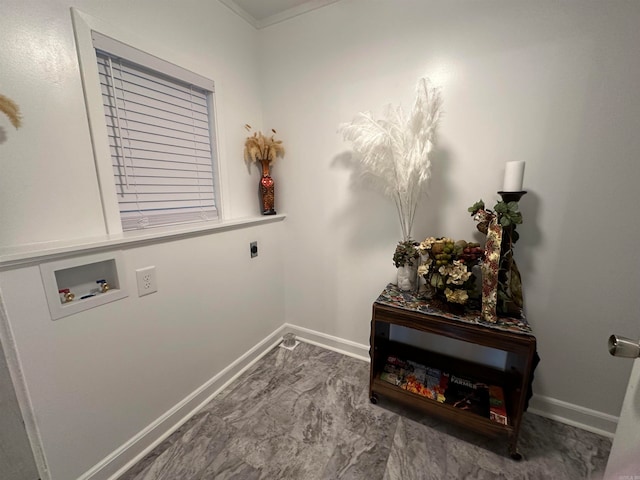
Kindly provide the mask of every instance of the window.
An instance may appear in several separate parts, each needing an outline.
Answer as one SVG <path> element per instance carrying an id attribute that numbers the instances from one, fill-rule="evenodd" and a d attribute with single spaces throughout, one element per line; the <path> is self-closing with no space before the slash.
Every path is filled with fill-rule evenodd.
<path id="1" fill-rule="evenodd" d="M 131 42 L 132 37 L 127 32 L 118 32 L 102 22 L 72 9 L 78 51 L 106 225 L 108 233 L 162 226 L 219 219 L 217 171 L 218 166 L 214 109 L 214 81 L 118 40 L 121 34 Z M 146 46 L 156 52 L 156 47 Z"/>
<path id="2" fill-rule="evenodd" d="M 163 66 L 161 61 L 96 32 L 91 32 L 96 54 L 111 158 L 123 230 L 197 221 L 217 219 L 214 185 L 211 101 L 214 83 L 197 77 L 194 85 L 194 75 L 171 64 L 171 72 L 185 79 L 175 78 L 150 68 L 145 65 Z M 142 64 L 124 58 L 128 53 Z"/>

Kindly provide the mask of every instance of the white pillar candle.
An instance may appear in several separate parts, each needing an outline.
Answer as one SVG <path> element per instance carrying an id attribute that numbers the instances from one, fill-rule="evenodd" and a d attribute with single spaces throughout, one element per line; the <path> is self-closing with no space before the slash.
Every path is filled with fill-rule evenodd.
<path id="1" fill-rule="evenodd" d="M 503 187 L 502 191 L 509 192 L 513 192 L 522 191 L 525 162 L 523 161 L 512 161 L 506 163 Z"/>

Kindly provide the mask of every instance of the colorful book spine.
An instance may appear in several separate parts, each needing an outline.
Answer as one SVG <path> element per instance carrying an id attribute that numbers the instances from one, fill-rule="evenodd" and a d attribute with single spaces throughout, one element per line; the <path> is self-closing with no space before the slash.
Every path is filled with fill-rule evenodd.
<path id="1" fill-rule="evenodd" d="M 505 402 L 503 389 L 498 386 L 491 385 L 489 388 L 490 402 L 490 418 L 491 420 L 504 425 L 508 425 L 508 419 L 507 415 Z"/>
<path id="2" fill-rule="evenodd" d="M 503 388 L 497 386 L 488 386 L 482 383 L 478 383 L 470 379 L 450 374 L 439 369 L 431 367 L 409 360 L 404 360 L 395 356 L 389 356 L 380 375 L 381 380 L 405 390 L 441 403 L 446 403 L 458 408 L 471 411 L 491 420 L 504 425 L 508 424 Z"/>
<path id="3" fill-rule="evenodd" d="M 453 375 L 450 375 L 449 382 L 445 395 L 445 403 L 457 408 L 471 412 L 486 418 L 490 418 L 489 397 L 488 386 L 482 383 L 476 382 L 470 379 Z"/>

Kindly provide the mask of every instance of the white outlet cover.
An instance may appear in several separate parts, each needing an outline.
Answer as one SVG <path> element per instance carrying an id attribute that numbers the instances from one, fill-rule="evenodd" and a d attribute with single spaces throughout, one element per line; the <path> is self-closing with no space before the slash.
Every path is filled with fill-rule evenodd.
<path id="1" fill-rule="evenodd" d="M 157 274 L 155 266 L 151 266 L 136 270 L 137 285 L 138 291 L 138 295 L 142 296 L 157 292 Z"/>

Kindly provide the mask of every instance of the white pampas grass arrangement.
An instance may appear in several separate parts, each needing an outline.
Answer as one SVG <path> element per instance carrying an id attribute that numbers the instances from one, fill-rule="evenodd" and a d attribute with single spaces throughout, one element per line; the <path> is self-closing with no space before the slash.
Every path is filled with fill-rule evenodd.
<path id="1" fill-rule="evenodd" d="M 431 176 L 431 163 L 429 155 L 433 148 L 436 130 L 442 113 L 442 100 L 440 90 L 432 85 L 428 78 L 423 78 L 418 81 L 416 99 L 412 110 L 407 116 L 401 106 L 388 105 L 384 112 L 384 118 L 375 119 L 370 112 L 359 113 L 351 123 L 341 125 L 339 129 L 344 139 L 351 142 L 362 168 L 361 174 L 384 194 L 394 199 L 397 210 L 404 240 L 410 240 L 414 220 L 418 202 Z"/>

